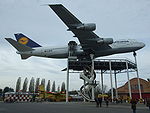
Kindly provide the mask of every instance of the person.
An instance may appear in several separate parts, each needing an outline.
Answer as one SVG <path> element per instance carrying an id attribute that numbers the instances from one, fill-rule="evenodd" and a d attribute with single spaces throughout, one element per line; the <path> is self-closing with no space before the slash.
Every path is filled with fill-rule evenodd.
<path id="1" fill-rule="evenodd" d="M 133 111 L 133 113 L 136 113 L 136 108 L 137 100 L 135 99 L 131 99 L 130 104 L 131 102 L 131 108 Z"/>
<path id="2" fill-rule="evenodd" d="M 109 101 L 108 97 L 106 98 L 105 99 L 106 107 L 108 107 Z"/>
<path id="3" fill-rule="evenodd" d="M 146 106 L 149 107 L 149 111 L 150 109 L 150 98 L 149 98 L 147 99 L 146 100 Z"/>
<path id="4" fill-rule="evenodd" d="M 95 96 L 96 107 L 99 107 L 98 95 Z"/>
<path id="5" fill-rule="evenodd" d="M 102 106 L 102 96 L 100 95 L 98 95 L 98 101 L 101 108 Z"/>

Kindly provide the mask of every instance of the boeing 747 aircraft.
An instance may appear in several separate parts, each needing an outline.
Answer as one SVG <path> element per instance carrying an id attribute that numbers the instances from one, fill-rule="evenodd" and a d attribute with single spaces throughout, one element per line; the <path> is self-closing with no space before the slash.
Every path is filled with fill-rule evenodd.
<path id="1" fill-rule="evenodd" d="M 54 5 L 49 5 L 49 6 L 58 16 L 64 23 L 68 28 L 68 30 L 73 32 L 75 38 L 76 36 L 81 44 L 72 43 L 75 45 L 74 51 L 74 55 L 79 59 L 81 59 L 90 58 L 90 54 L 94 54 L 94 58 L 115 54 L 122 53 L 133 52 L 138 50 L 144 47 L 145 45 L 144 43 L 135 41 L 136 40 L 127 40 L 113 41 L 113 39 L 111 38 L 102 38 L 98 36 L 93 32 L 96 28 L 96 25 L 93 23 L 83 23 L 79 20 L 69 11 L 62 5 L 61 4 L 58 4 Z M 21 33 L 17 33 L 19 34 L 15 34 L 17 41 L 14 40 L 10 38 L 5 38 L 9 43 L 17 49 L 17 53 L 20 54 L 22 59 L 26 59 L 30 57 L 31 56 L 45 57 L 50 58 L 68 58 L 68 46 L 52 48 L 53 47 L 43 47 L 26 36 Z"/>

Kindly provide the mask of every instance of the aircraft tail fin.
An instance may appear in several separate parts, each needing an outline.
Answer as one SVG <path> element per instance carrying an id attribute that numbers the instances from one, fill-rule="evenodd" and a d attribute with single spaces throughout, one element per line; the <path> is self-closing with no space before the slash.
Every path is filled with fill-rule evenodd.
<path id="1" fill-rule="evenodd" d="M 10 38 L 5 38 L 10 44 L 20 52 L 30 51 L 33 50 L 33 49 L 22 44 L 21 44 L 14 40 Z"/>
<path id="2" fill-rule="evenodd" d="M 41 45 L 40 45 L 29 38 L 23 34 L 21 33 L 16 33 L 18 34 L 14 34 L 17 40 L 18 43 L 19 41 L 19 43 L 27 46 L 31 48 L 41 47 Z"/>

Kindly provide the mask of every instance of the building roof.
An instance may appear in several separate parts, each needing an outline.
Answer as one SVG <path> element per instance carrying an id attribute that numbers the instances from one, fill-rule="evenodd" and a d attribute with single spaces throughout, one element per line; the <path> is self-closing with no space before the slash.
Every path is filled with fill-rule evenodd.
<path id="1" fill-rule="evenodd" d="M 141 89 L 142 93 L 150 93 L 150 81 L 145 80 L 141 78 L 138 78 L 140 79 Z M 134 78 L 130 79 L 131 88 L 131 92 L 134 93 L 138 93 L 139 92 L 138 87 L 138 80 L 137 78 Z M 129 92 L 128 89 L 128 83 L 127 81 L 124 85 L 118 88 L 117 87 L 118 93 L 128 93 Z"/>

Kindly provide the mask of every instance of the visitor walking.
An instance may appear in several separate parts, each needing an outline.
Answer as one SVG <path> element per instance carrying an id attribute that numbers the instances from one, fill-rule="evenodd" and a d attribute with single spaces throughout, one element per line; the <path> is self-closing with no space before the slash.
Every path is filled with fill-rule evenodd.
<path id="1" fill-rule="evenodd" d="M 137 100 L 135 99 L 131 99 L 130 104 L 131 102 L 131 108 L 133 111 L 133 113 L 136 113 L 136 108 Z"/>
<path id="2" fill-rule="evenodd" d="M 101 108 L 102 106 L 102 96 L 100 95 L 98 95 L 98 101 Z"/>
<path id="3" fill-rule="evenodd" d="M 147 98 L 146 101 L 146 106 L 149 107 L 149 111 L 150 109 L 150 98 Z"/>
<path id="4" fill-rule="evenodd" d="M 99 107 L 98 95 L 95 96 L 96 107 Z"/>
<path id="5" fill-rule="evenodd" d="M 108 107 L 109 101 L 108 97 L 106 98 L 105 99 L 106 107 Z"/>

